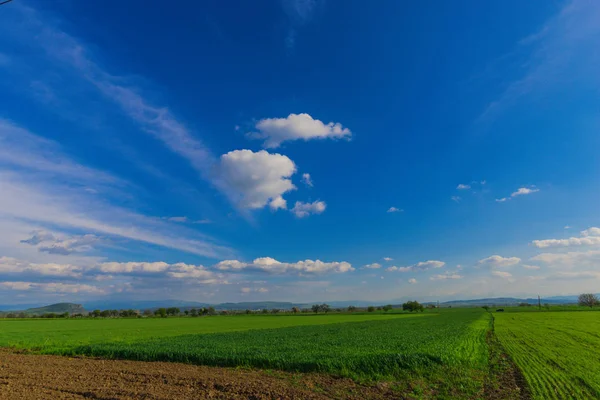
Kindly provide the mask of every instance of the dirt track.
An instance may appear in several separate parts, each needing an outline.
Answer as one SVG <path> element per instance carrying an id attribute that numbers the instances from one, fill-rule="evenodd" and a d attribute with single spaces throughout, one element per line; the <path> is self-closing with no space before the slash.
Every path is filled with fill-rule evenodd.
<path id="1" fill-rule="evenodd" d="M 118 361 L 20 354 L 0 349 L 0 399 L 202 399 L 387 399 L 400 397 L 385 386 L 373 387 L 360 386 L 348 379 L 338 379 L 323 375 L 309 374 L 293 374 L 276 372 L 193 366 L 178 363 Z"/>

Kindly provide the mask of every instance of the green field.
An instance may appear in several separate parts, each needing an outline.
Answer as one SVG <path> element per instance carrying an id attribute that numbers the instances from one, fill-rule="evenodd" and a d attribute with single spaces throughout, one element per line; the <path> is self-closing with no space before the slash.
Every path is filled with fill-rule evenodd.
<path id="1" fill-rule="evenodd" d="M 171 361 L 203 365 L 282 370 L 296 373 L 317 372 L 352 378 L 361 382 L 390 381 L 404 398 L 487 398 L 511 398 L 519 391 L 505 392 L 505 397 L 494 397 L 494 391 L 502 387 L 506 375 L 515 376 L 515 369 L 506 361 L 505 350 L 519 369 L 527 384 L 516 382 L 535 399 L 585 399 L 600 398 L 600 313 L 580 311 L 521 310 L 516 307 L 506 309 L 505 313 L 488 313 L 481 309 L 447 309 L 415 314 L 390 313 L 386 314 L 256 315 L 216 316 L 197 318 L 79 319 L 26 319 L 0 320 L 0 347 L 12 347 L 37 353 L 151 361 Z M 493 326 L 497 339 L 490 333 Z"/>
<path id="2" fill-rule="evenodd" d="M 273 316 L 251 315 L 207 317 L 203 318 L 154 318 L 132 319 L 26 319 L 0 320 L 0 347 L 12 347 L 22 349 L 30 349 L 54 351 L 79 345 L 117 341 L 122 342 L 131 342 L 144 339 L 193 334 L 201 334 L 287 327 L 309 325 L 316 325 L 396 318 L 414 317 L 418 315 L 371 314 L 370 314 L 284 315 Z"/>
<path id="3" fill-rule="evenodd" d="M 568 312 L 555 312 L 495 314 L 495 331 L 500 341 L 525 376 L 534 399 L 589 399 L 600 398 L 600 313 L 592 312 Z"/>
<path id="4" fill-rule="evenodd" d="M 195 364 L 240 367 L 253 367 L 294 372 L 322 372 L 371 382 L 381 380 L 394 381 L 397 389 L 416 398 L 477 398 L 481 396 L 488 371 L 488 352 L 485 335 L 490 325 L 490 316 L 481 309 L 449 310 L 441 313 L 370 315 L 335 314 L 311 316 L 223 316 L 199 318 L 76 320 L 13 320 L 0 322 L 0 346 L 11 346 L 46 354 L 77 355 L 151 361 L 175 361 Z"/>

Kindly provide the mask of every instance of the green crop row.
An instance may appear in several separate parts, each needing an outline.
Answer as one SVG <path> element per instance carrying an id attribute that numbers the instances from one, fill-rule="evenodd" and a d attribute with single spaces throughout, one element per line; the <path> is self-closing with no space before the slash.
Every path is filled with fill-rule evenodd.
<path id="1" fill-rule="evenodd" d="M 534 398 L 542 400 L 563 399 L 591 399 L 600 398 L 600 313 L 588 312 L 557 312 L 555 313 L 529 313 L 495 314 L 495 332 L 501 342 L 523 373 Z"/>

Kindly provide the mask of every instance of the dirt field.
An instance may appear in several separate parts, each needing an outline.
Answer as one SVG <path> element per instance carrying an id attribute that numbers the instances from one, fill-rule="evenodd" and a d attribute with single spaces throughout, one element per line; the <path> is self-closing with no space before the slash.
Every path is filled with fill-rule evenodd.
<path id="1" fill-rule="evenodd" d="M 388 399 L 402 397 L 384 385 L 373 387 L 360 386 L 348 379 L 337 379 L 327 376 L 312 374 L 293 374 L 278 372 L 247 370 L 194 366 L 177 363 L 118 361 L 20 354 L 7 350 L 0 350 L 0 399 L 184 399 Z"/>

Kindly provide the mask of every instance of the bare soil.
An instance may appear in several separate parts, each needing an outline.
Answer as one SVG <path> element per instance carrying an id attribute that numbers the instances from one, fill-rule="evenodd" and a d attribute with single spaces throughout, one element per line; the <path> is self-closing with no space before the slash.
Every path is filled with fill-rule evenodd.
<path id="1" fill-rule="evenodd" d="M 313 374 L 295 374 L 269 371 L 206 367 L 175 363 L 126 361 L 25 354 L 0 348 L 0 399 L 166 399 L 357 399 L 396 399 L 404 397 L 388 385 L 362 386 L 349 379 L 339 379 L 327 375 Z"/>

